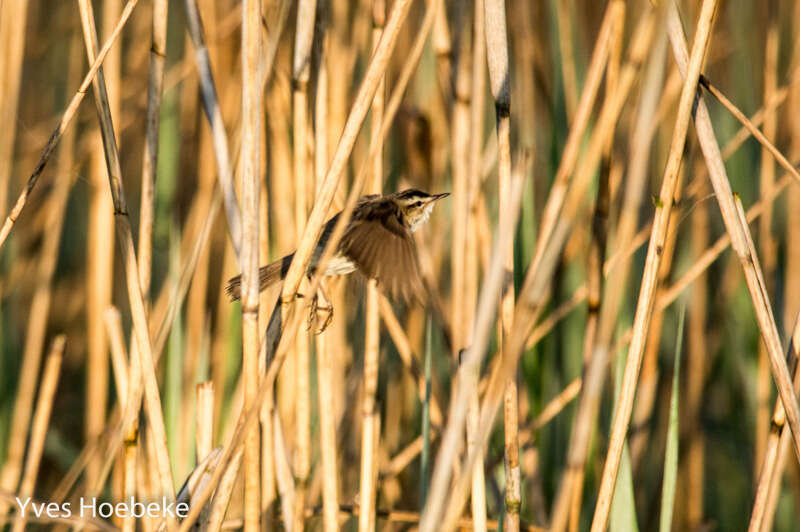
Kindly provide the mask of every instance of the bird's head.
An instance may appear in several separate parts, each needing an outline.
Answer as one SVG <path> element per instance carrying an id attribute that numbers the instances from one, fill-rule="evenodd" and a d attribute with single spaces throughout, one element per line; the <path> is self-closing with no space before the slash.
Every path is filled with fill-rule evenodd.
<path id="1" fill-rule="evenodd" d="M 408 189 L 394 194 L 394 199 L 400 207 L 410 231 L 413 232 L 428 219 L 436 202 L 445 197 L 450 196 L 447 192 L 439 194 L 431 194 L 415 189 Z"/>

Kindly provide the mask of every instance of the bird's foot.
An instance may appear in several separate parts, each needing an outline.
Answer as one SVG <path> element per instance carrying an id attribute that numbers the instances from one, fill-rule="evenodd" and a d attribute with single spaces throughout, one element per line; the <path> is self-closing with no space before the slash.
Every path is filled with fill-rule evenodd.
<path id="1" fill-rule="evenodd" d="M 320 288 L 317 293 L 313 298 L 311 304 L 308 322 L 308 329 L 311 330 L 315 324 L 321 322 L 321 326 L 315 332 L 315 334 L 320 334 L 326 330 L 332 321 L 333 317 L 333 306 L 324 289 Z"/>

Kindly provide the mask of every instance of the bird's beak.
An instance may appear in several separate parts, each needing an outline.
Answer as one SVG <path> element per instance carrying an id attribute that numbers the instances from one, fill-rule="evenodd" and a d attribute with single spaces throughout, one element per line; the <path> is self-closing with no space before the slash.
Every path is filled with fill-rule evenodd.
<path id="1" fill-rule="evenodd" d="M 443 192 L 445 193 L 436 194 L 431 197 L 432 201 L 436 201 L 440 199 L 444 198 L 450 195 L 450 193 L 448 192 Z"/>

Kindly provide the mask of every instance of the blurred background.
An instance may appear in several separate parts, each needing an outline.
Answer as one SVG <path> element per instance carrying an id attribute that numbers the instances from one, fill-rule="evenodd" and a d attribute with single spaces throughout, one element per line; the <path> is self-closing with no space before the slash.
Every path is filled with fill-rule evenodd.
<path id="1" fill-rule="evenodd" d="M 429 295 L 425 304 L 391 300 L 381 312 L 376 405 L 381 421 L 377 437 L 377 527 L 386 531 L 415 529 L 427 473 L 420 452 L 432 461 L 453 393 L 460 349 L 467 346 L 482 276 L 492 258 L 499 211 L 495 108 L 486 67 L 482 20 L 475 20 L 476 1 L 442 4 L 385 140 L 381 168 L 368 185 L 387 192 L 413 187 L 433 193 L 452 192 L 415 237 Z M 594 509 L 620 374 L 636 304 L 646 248 L 682 85 L 665 32 L 665 16 L 643 1 L 627 3 L 578 151 L 578 168 L 592 179 L 550 283 L 549 299 L 517 368 L 522 527 L 549 525 L 567 460 L 590 323 L 611 289 L 618 298 L 609 366 L 586 460 L 583 493 L 571 529 L 588 529 Z M 94 96 L 89 89 L 0 251 L 0 458 L 4 494 L 21 493 L 45 367 L 58 334 L 67 337 L 32 494 L 39 500 L 84 495 L 100 476 L 122 396 L 110 339 L 117 330 L 125 348 L 132 336 L 131 313 Z M 777 396 L 740 263 L 725 242 L 708 252 L 726 233 L 694 132 L 690 125 L 628 441 L 629 471 L 618 481 L 634 500 L 627 510 L 641 529 L 653 530 L 660 520 L 669 429 L 679 446 L 672 528 L 678 530 L 739 530 L 749 520 Z M 239 272 L 224 210 L 218 209 L 218 164 L 183 2 L 168 2 L 158 131 L 149 264 L 139 271 L 151 279 L 143 291 L 153 339 L 167 324 L 157 367 L 169 455 L 176 489 L 198 463 L 196 386 L 213 382 L 213 447 L 230 439 L 241 408 L 241 307 L 224 296 L 225 281 Z M 261 264 L 292 252 L 371 57 L 377 9 L 370 0 L 318 0 L 308 74 L 301 91 L 293 64 L 298 15 L 295 1 L 264 0 L 262 26 L 265 57 L 261 148 Z M 551 0 L 506 3 L 511 82 L 511 146 L 514 159 L 523 148 L 531 154 L 514 242 L 513 283 L 518 291 L 536 248 L 542 213 L 578 112 L 607 5 L 603 2 Z M 9 213 L 89 67 L 78 2 L 6 0 L 0 8 L 0 215 Z M 727 1 L 719 4 L 703 72 L 794 164 L 800 157 L 800 91 L 795 68 L 800 58 L 800 10 L 794 1 Z M 760 216 L 751 226 L 778 328 L 786 346 L 800 305 L 800 193 L 772 158 L 711 96 L 706 98 L 733 190 L 747 209 L 758 205 Z M 336 429 L 337 480 L 342 529 L 357 530 L 363 417 L 366 283 L 355 275 L 329 282 L 335 313 L 325 337 L 333 402 L 328 404 Z M 103 64 L 130 221 L 141 262 L 142 200 L 154 2 L 140 0 Z M 304 526 L 321 530 L 322 480 L 317 336 L 308 333 L 309 365 L 300 367 L 291 352 L 279 374 L 275 396 L 285 462 L 296 469 L 299 452 L 310 460 Z M 241 111 L 241 5 L 233 0 L 197 0 L 237 189 Z M 485 504 L 491 530 L 505 520 L 504 421 L 498 416 L 484 458 Z M 380 93 L 390 99 L 432 2 L 414 2 L 400 32 Z M 774 530 L 795 530 L 800 514 L 800 469 L 790 450 L 774 509 Z M 330 214 L 341 208 L 354 178 L 366 163 L 375 124 L 368 115 L 355 144 Z M 620 89 L 626 91 L 598 163 L 582 165 L 602 109 Z M 121 17 L 123 0 L 91 2 L 101 47 Z M 155 493 L 151 452 L 142 444 L 136 493 Z M 111 501 L 123 493 L 121 458 L 96 493 Z M 422 435 L 426 353 L 431 356 L 430 442 Z M 690 44 L 701 1 L 677 2 Z M 598 257 L 608 270 L 628 269 L 612 286 L 602 287 Z M 482 394 L 500 342 L 493 337 L 482 369 Z M 262 295 L 262 327 L 278 296 L 274 287 Z M 651 19 L 643 54 L 633 49 L 634 33 Z M 306 158 L 307 182 L 295 181 L 297 150 Z M 297 137 L 296 93 L 302 93 L 304 135 Z M 227 517 L 233 527 L 242 514 L 236 490 Z M 673 370 L 681 322 L 684 330 L 679 374 Z M 188 263 L 190 283 L 184 297 L 175 291 Z M 624 89 L 615 85 L 629 69 L 632 79 Z M 627 527 L 615 511 L 611 529 Z M 309 414 L 297 413 L 301 393 Z M 308 451 L 298 440 L 310 434 Z M 202 231 L 211 212 L 210 234 Z M 674 384 L 679 402 L 671 407 Z"/>

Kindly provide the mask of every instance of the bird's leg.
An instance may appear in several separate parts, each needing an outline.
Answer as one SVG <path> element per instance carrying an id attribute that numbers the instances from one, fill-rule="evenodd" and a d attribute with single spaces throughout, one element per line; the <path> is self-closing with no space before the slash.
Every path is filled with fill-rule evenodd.
<path id="1" fill-rule="evenodd" d="M 311 310 L 309 318 L 309 330 L 315 321 L 319 318 L 320 314 L 325 314 L 324 319 L 320 328 L 314 334 L 321 334 L 330 324 L 333 318 L 333 306 L 325 288 L 324 279 L 320 284 L 316 294 L 314 295 L 311 306 Z"/>

